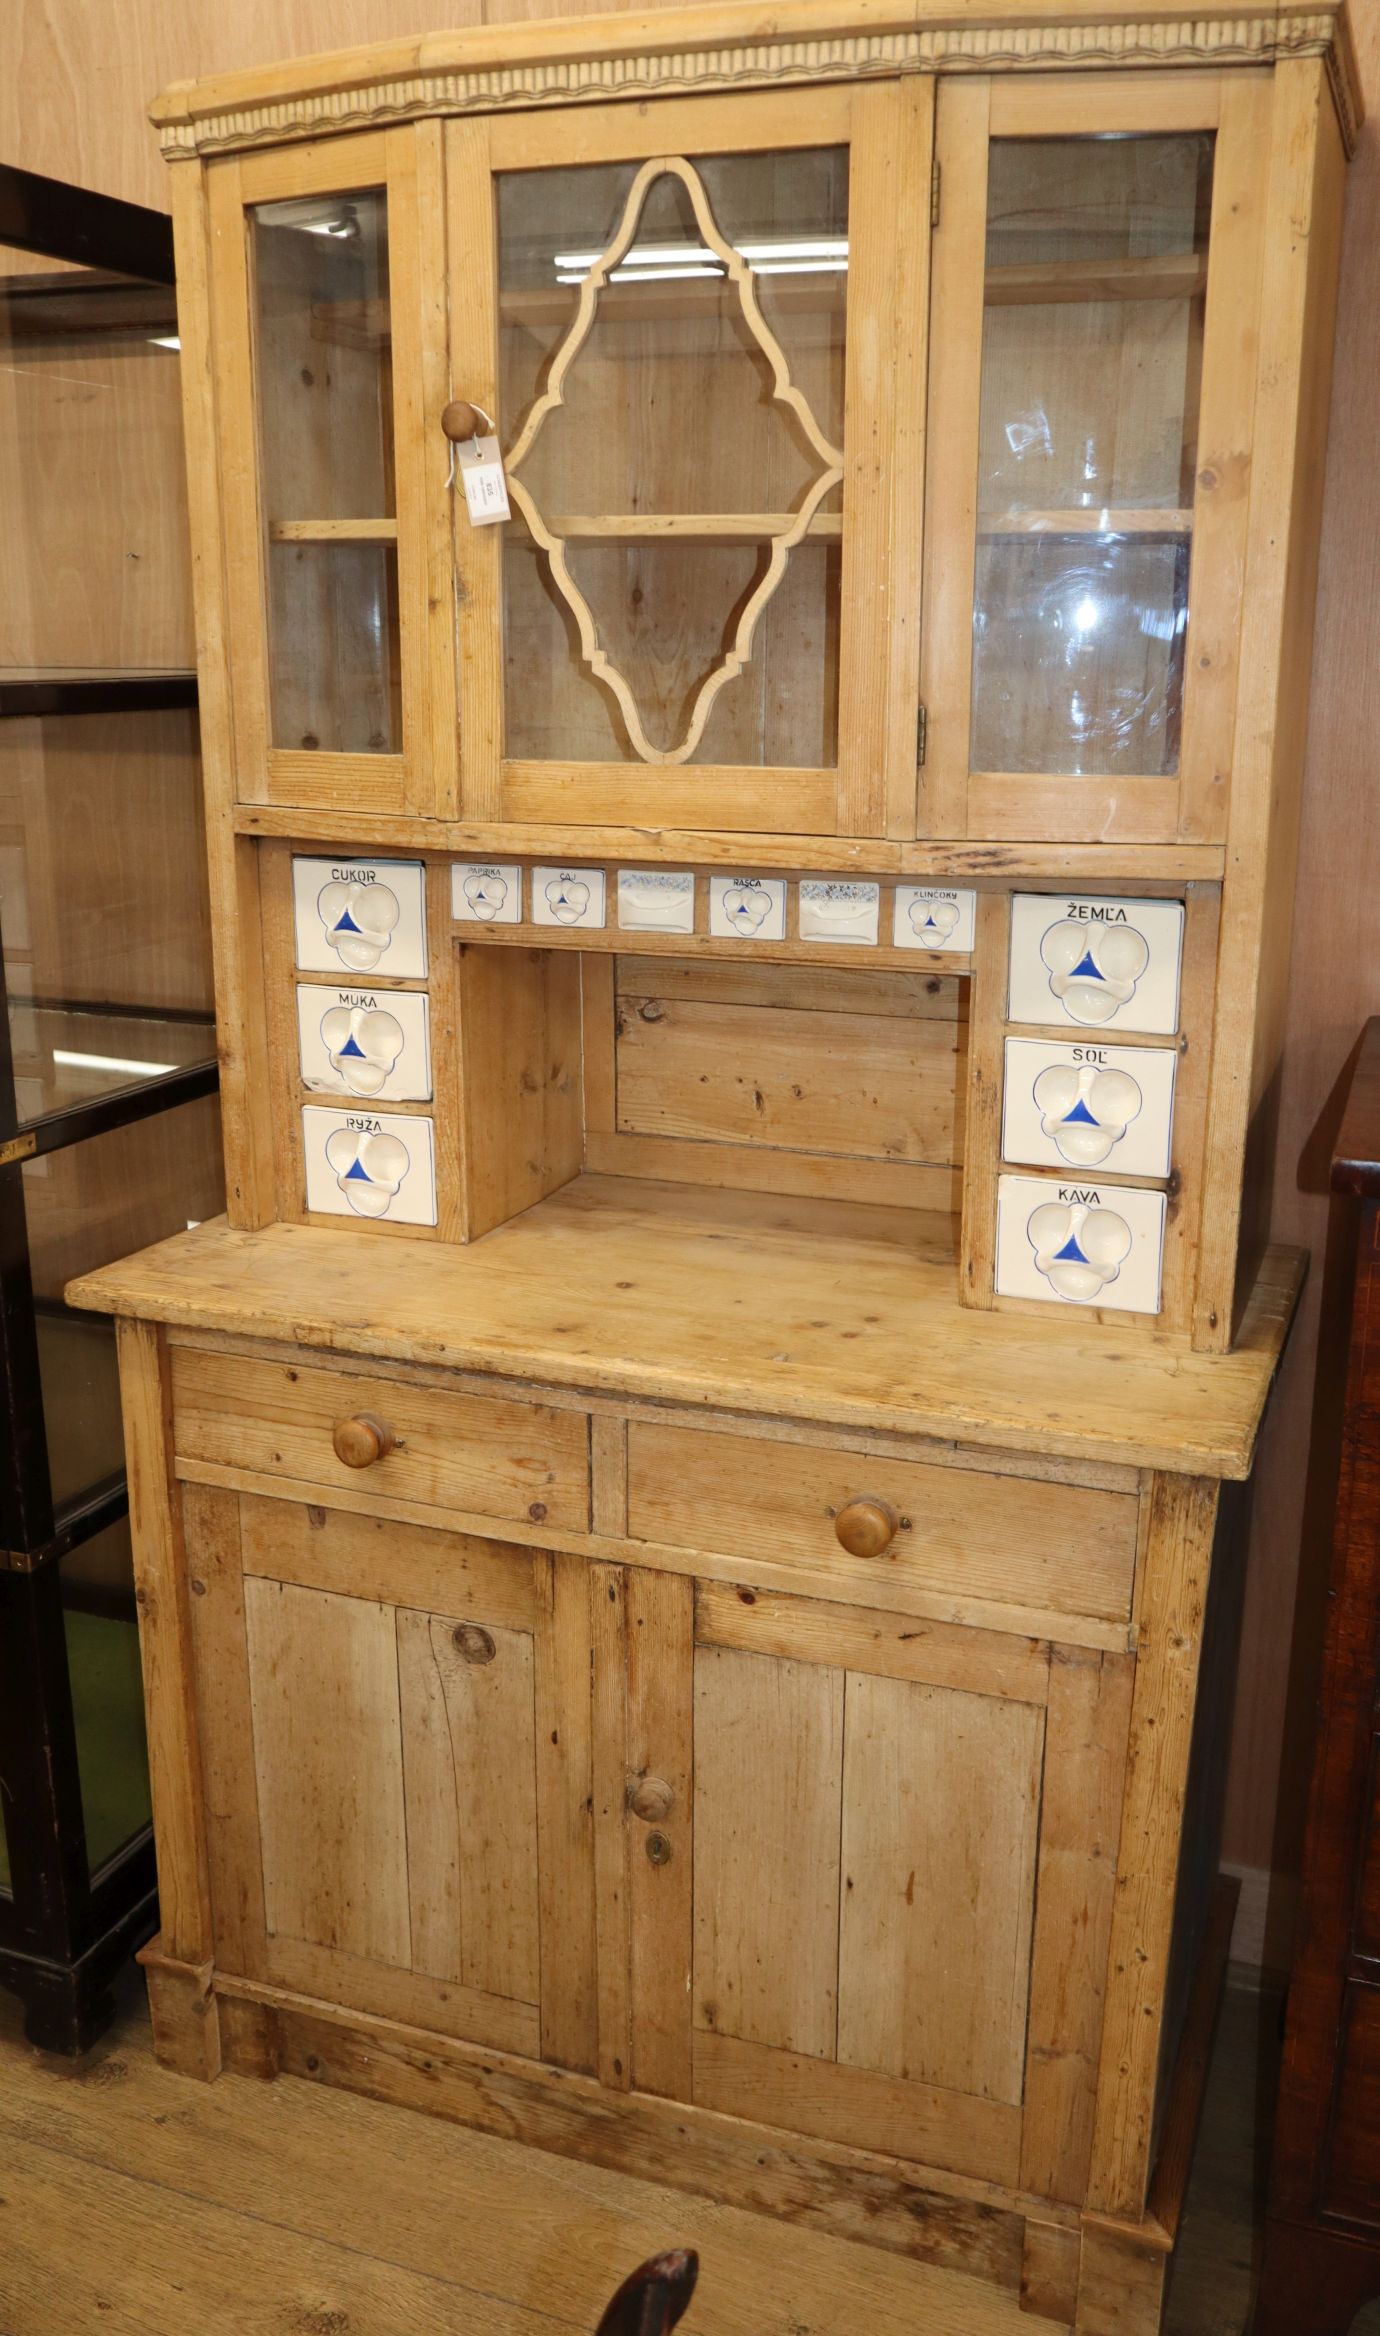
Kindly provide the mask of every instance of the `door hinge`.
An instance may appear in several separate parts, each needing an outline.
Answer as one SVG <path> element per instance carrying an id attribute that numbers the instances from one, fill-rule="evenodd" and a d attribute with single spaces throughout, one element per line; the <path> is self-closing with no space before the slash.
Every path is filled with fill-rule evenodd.
<path id="1" fill-rule="evenodd" d="M 928 719 L 927 708 L 922 701 L 918 707 L 917 724 L 917 767 L 923 766 L 926 759 Z"/>
<path id="2" fill-rule="evenodd" d="M 940 221 L 942 165 L 939 159 L 935 158 L 932 162 L 930 196 L 930 221 L 932 229 L 938 227 Z"/>

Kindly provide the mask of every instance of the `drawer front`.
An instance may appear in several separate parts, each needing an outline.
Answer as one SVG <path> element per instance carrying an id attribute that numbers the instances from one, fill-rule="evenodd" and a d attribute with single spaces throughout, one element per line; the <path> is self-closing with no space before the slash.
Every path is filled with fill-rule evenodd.
<path id="1" fill-rule="evenodd" d="M 172 1356 L 175 1449 L 179 1458 L 332 1488 L 347 1486 L 472 1514 L 584 1532 L 589 1520 L 587 1415 L 516 1399 L 417 1386 L 406 1380 L 180 1348 Z M 366 1466 L 349 1467 L 337 1455 L 332 1440 L 337 1424 L 365 1415 L 379 1421 L 395 1441 L 394 1447 Z"/>
<path id="2" fill-rule="evenodd" d="M 1138 1502 L 1135 1494 L 767 1440 L 634 1422 L 629 1431 L 628 1529 L 632 1538 L 734 1556 L 810 1561 L 873 1596 L 902 1574 L 916 1584 L 971 1597 L 1114 1620 L 1129 1617 L 1135 1558 Z M 889 1505 L 901 1522 L 889 1547 L 878 1557 L 851 1556 L 839 1543 L 835 1520 L 848 1503 L 870 1498 Z"/>

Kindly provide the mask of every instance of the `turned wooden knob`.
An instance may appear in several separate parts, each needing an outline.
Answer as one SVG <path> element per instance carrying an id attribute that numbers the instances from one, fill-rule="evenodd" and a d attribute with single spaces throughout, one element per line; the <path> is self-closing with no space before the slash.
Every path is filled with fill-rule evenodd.
<path id="1" fill-rule="evenodd" d="M 838 1541 L 848 1554 L 861 1558 L 874 1558 L 883 1554 L 895 1537 L 899 1523 L 898 1515 L 887 1502 L 874 1496 L 861 1496 L 849 1501 L 839 1510 L 835 1519 L 835 1530 Z"/>
<path id="2" fill-rule="evenodd" d="M 628 1788 L 628 1807 L 638 1818 L 649 1824 L 660 1824 L 668 1817 L 674 1804 L 674 1794 L 671 1786 L 662 1779 L 652 1775 L 644 1775 L 633 1779 Z"/>
<path id="3" fill-rule="evenodd" d="M 489 423 L 482 411 L 469 401 L 458 399 L 447 403 L 442 412 L 441 425 L 446 438 L 454 444 L 471 440 L 483 432 L 488 433 Z"/>
<path id="4" fill-rule="evenodd" d="M 392 1430 L 374 1414 L 362 1413 L 335 1422 L 332 1433 L 333 1448 L 341 1463 L 352 1468 L 364 1468 L 374 1464 L 394 1450 L 396 1440 Z"/>

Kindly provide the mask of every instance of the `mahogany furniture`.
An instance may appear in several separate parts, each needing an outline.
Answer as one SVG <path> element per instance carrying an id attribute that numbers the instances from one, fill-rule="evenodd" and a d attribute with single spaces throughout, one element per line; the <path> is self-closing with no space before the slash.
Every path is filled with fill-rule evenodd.
<path id="1" fill-rule="evenodd" d="M 110 1977 L 158 1925 L 114 1327 L 63 1304 L 68 1277 L 222 1206 L 202 808 L 186 550 L 172 234 L 163 214 L 0 165 L 0 502 L 7 528 L 0 584 L 0 1779 L 0 1984 L 20 1995 L 30 2040 L 67 2053 L 86 2048 L 110 2014 Z"/>
<path id="2" fill-rule="evenodd" d="M 1326 1634 L 1305 1852 L 1300 1927 L 1289 1992 L 1284 2064 L 1277 2111 L 1269 2209 L 1255 2336 L 1345 2336 L 1361 2306 L 1380 2293 L 1380 1938 L 1377 1928 L 1376 1718 L 1380 1697 L 1380 1018 L 1366 1028 L 1333 1158 L 1332 1189 L 1353 1202 L 1354 1282 Z"/>
<path id="3" fill-rule="evenodd" d="M 1215 1883 L 1240 1572 L 1239 1500 L 1302 1271 L 1263 1222 L 1281 1033 L 1343 173 L 1356 90 L 1340 9 L 981 7 L 791 0 L 450 33 L 173 90 L 159 104 L 177 226 L 227 1146 L 228 1216 L 76 1286 L 119 1318 L 164 1907 L 148 1966 L 159 2052 L 182 2068 L 305 2072 L 978 2273 L 1082 2336 L 1157 2330 L 1231 1913 Z"/>

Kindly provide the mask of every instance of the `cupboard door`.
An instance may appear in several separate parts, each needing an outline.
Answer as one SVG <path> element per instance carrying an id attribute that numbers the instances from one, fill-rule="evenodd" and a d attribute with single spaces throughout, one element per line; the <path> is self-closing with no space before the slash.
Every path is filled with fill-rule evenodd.
<path id="1" fill-rule="evenodd" d="M 745 2119 L 1019 2187 L 1028 2166 L 1054 2196 L 1076 2197 L 1087 2166 L 1129 1694 L 1127 1659 L 712 1582 L 633 1576 L 627 1596 L 630 1800 L 628 1831 L 631 2083 Z M 657 1626 L 660 1658 L 651 1682 L 637 1630 L 643 1614 Z"/>
<path id="2" fill-rule="evenodd" d="M 1269 150 L 1269 77 L 1203 75 L 1126 84 L 973 81 L 944 87 L 937 112 L 943 203 L 935 239 L 930 434 L 947 449 L 928 498 L 923 690 L 929 711 L 921 832 L 1002 839 L 1219 840 L 1225 832 L 1250 460 L 1263 200 Z"/>
<path id="3" fill-rule="evenodd" d="M 453 677 L 427 644 L 441 617 L 430 605 L 432 569 L 444 563 L 446 514 L 437 479 L 425 470 L 425 416 L 443 392 L 444 329 L 436 292 L 444 268 L 439 130 L 403 129 L 218 162 L 207 172 L 226 540 L 227 600 L 238 794 L 243 801 L 376 812 L 445 810 L 454 761 Z"/>
<path id="4" fill-rule="evenodd" d="M 920 458 L 933 93 L 927 81 L 456 122 L 446 130 L 454 393 L 497 421 L 512 516 L 476 528 L 456 496 L 465 816 L 568 823 L 643 822 L 791 833 L 914 832 Z"/>
<path id="5" fill-rule="evenodd" d="M 593 2067 L 593 1894 L 590 1822 L 590 1650 L 587 1584 L 581 1563 L 428 1529 L 197 1488 L 187 1494 L 189 1561 L 202 1594 L 193 1600 L 212 1838 L 212 1883 L 218 1961 L 229 1971 L 502 2049 L 575 2067 Z"/>

